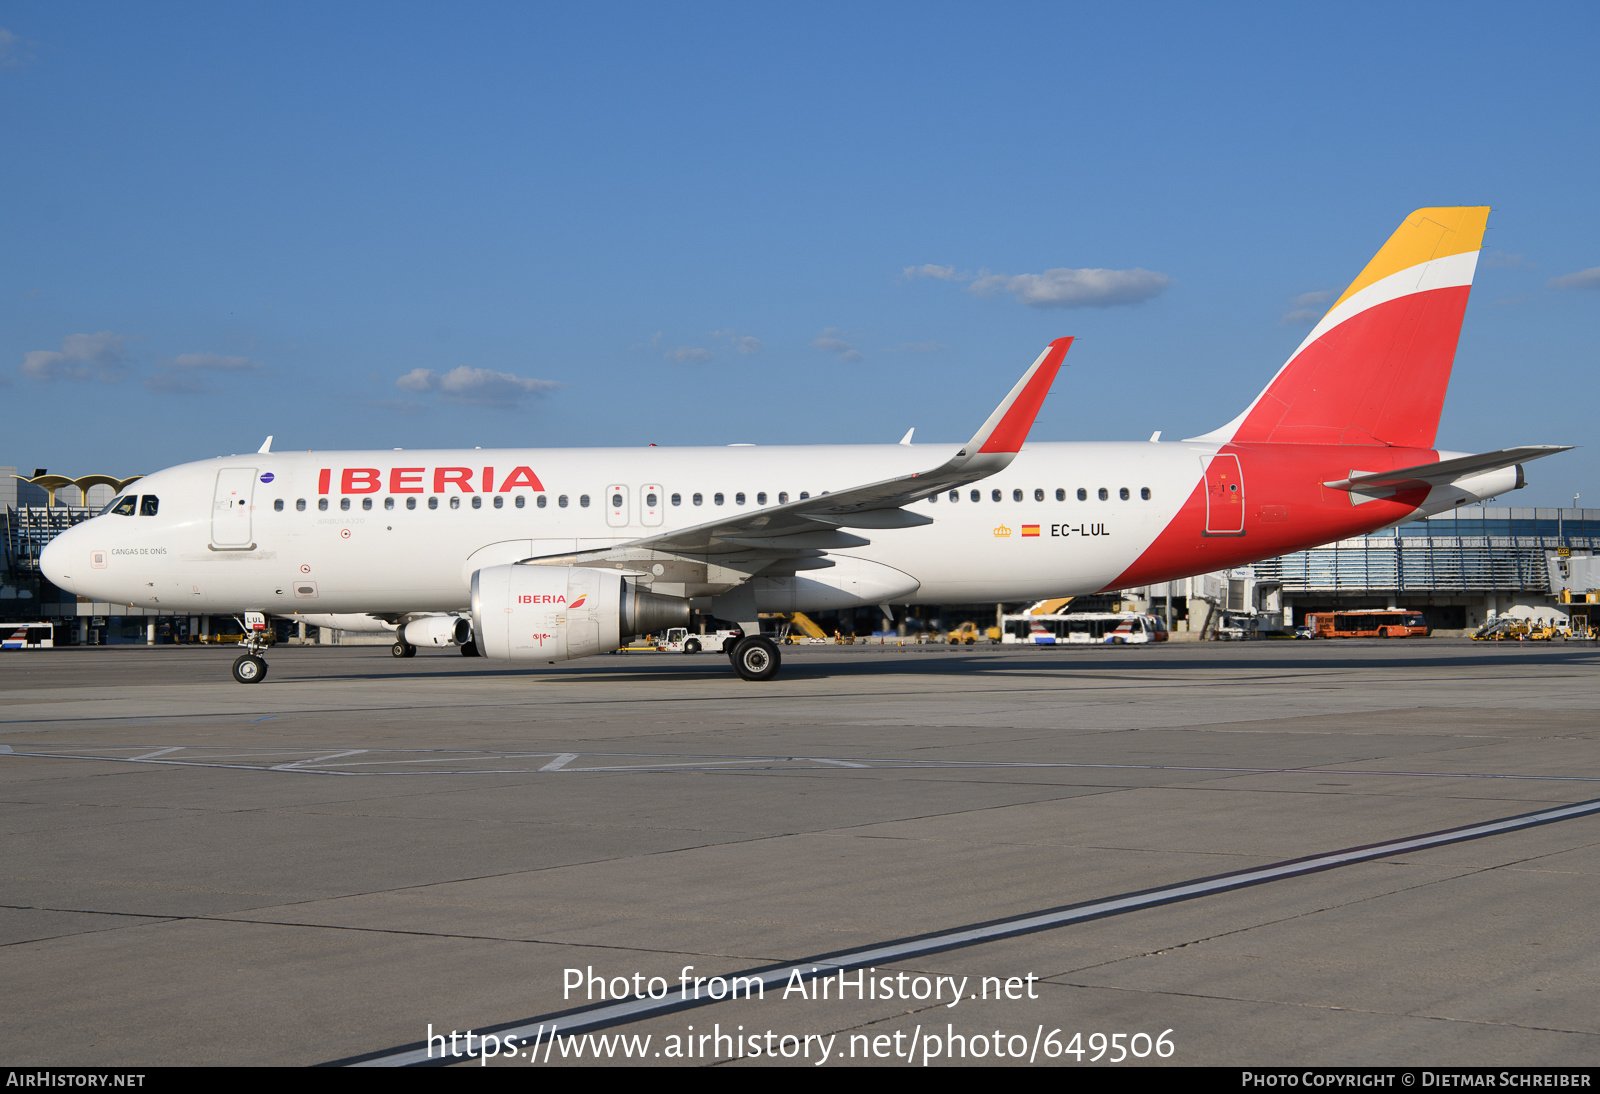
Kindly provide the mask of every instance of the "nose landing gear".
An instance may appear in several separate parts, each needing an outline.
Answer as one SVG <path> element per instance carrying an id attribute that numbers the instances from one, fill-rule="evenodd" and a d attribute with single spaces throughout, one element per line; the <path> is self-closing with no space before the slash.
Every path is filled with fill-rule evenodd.
<path id="1" fill-rule="evenodd" d="M 244 637 L 241 643 L 245 651 L 233 664 L 232 673 L 236 682 L 242 684 L 252 684 L 261 682 L 267 674 L 268 665 L 261 655 L 268 647 L 265 613 L 247 611 L 242 622 Z"/>

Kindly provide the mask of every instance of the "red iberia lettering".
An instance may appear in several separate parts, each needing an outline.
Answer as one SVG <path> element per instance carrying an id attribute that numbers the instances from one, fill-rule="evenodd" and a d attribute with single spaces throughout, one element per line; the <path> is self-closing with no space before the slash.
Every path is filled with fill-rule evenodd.
<path id="1" fill-rule="evenodd" d="M 341 493 L 373 493 L 381 489 L 381 475 L 378 469 L 364 468 L 344 469 L 342 476 Z"/>
<path id="2" fill-rule="evenodd" d="M 446 484 L 455 484 L 462 493 L 474 493 L 471 483 L 472 469 L 463 467 L 441 467 L 434 470 L 433 493 L 445 493 Z"/>
<path id="3" fill-rule="evenodd" d="M 497 492 L 506 492 L 518 486 L 524 486 L 536 491 L 542 492 L 545 488 L 528 466 L 519 466 L 513 470 L 508 477 L 501 482 Z"/>
<path id="4" fill-rule="evenodd" d="M 481 489 L 483 493 L 487 493 L 492 492 L 493 488 L 494 471 L 493 467 L 483 467 L 482 485 Z"/>
<path id="5" fill-rule="evenodd" d="M 423 493 L 423 488 L 421 481 L 421 476 L 425 469 L 421 467 L 393 468 L 390 472 L 390 493 Z"/>
<path id="6" fill-rule="evenodd" d="M 329 493 L 331 471 L 328 469 L 321 469 L 319 473 L 318 486 L 318 490 L 319 494 L 325 495 Z"/>
<path id="7" fill-rule="evenodd" d="M 547 604 L 566 603 L 566 598 L 562 595 L 540 595 L 524 594 L 518 596 L 518 602 L 522 604 L 549 603 Z"/>

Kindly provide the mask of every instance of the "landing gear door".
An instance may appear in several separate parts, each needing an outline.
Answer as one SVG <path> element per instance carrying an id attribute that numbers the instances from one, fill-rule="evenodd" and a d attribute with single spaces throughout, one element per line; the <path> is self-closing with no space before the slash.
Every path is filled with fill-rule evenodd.
<path id="1" fill-rule="evenodd" d="M 241 549 L 253 547 L 252 532 L 253 492 L 256 479 L 256 468 L 226 468 L 218 471 L 214 495 L 211 528 L 211 543 L 216 548 Z"/>
<path id="2" fill-rule="evenodd" d="M 1244 535 L 1245 500 L 1240 463 L 1237 455 L 1220 453 L 1210 457 L 1202 457 L 1206 490 L 1206 535 Z"/>

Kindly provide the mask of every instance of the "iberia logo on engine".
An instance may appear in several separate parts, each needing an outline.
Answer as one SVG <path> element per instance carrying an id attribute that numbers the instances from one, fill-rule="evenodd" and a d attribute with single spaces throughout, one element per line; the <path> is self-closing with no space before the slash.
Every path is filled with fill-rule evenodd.
<path id="1" fill-rule="evenodd" d="M 562 595 L 540 595 L 524 594 L 518 596 L 517 601 L 521 604 L 566 604 L 566 598 Z M 580 597 L 577 603 L 581 603 L 584 598 Z"/>

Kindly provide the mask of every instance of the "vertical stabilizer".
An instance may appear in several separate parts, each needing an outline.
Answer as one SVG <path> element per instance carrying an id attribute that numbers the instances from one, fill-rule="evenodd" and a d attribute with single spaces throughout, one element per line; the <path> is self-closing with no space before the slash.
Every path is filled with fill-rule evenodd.
<path id="1" fill-rule="evenodd" d="M 1422 208 L 1409 215 L 1245 412 L 1227 425 L 1195 440 L 1211 441 L 1391 445 L 1425 449 L 1433 446 L 1487 217 L 1489 207 Z"/>

